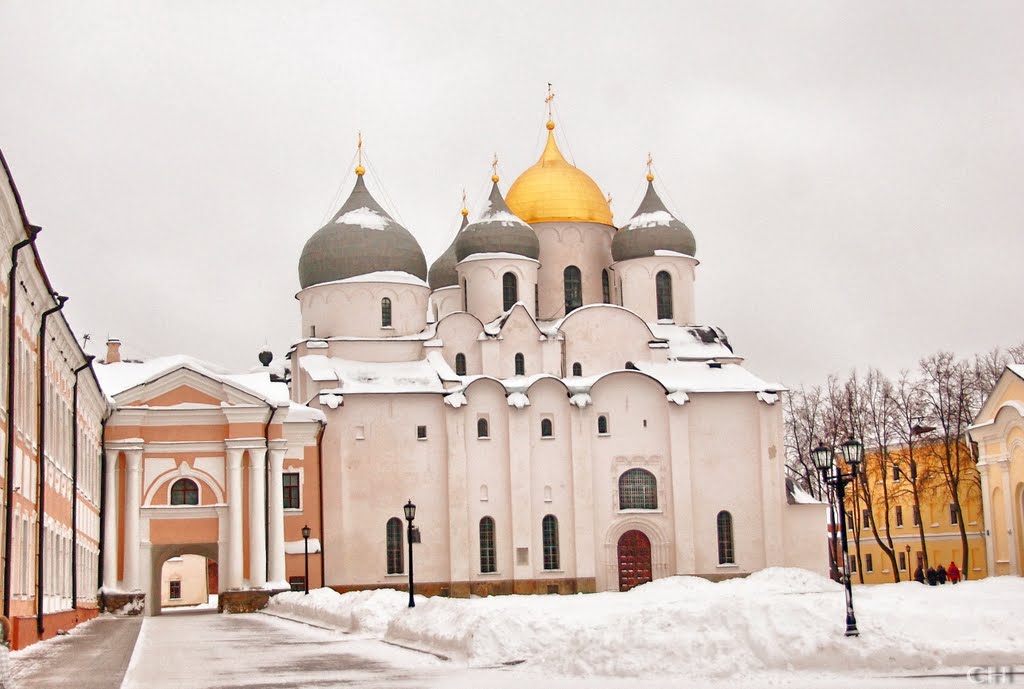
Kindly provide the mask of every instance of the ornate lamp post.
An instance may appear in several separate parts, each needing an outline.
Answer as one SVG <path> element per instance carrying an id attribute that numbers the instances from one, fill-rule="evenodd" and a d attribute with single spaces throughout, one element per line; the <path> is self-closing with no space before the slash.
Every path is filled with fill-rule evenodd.
<path id="1" fill-rule="evenodd" d="M 845 485 L 856 480 L 863 457 L 863 444 L 851 435 L 841 447 L 846 464 L 850 467 L 850 473 L 844 474 L 834 461 L 835 450 L 822 444 L 812 451 L 813 461 L 823 480 L 836 488 L 836 501 L 838 505 L 843 561 L 843 575 L 846 597 L 846 636 L 858 636 L 859 632 L 857 628 L 853 605 L 845 505 Z"/>
<path id="2" fill-rule="evenodd" d="M 414 531 L 413 522 L 416 512 L 416 505 L 412 503 L 410 499 L 404 507 L 405 518 L 408 523 L 407 533 L 408 549 L 409 571 L 409 600 L 408 607 L 411 608 L 415 607 L 414 594 L 413 553 Z"/>
<path id="3" fill-rule="evenodd" d="M 304 588 L 304 594 L 308 596 L 309 590 L 309 543 L 308 543 L 311 531 L 307 524 L 301 530 L 304 541 L 305 553 L 305 565 Z"/>

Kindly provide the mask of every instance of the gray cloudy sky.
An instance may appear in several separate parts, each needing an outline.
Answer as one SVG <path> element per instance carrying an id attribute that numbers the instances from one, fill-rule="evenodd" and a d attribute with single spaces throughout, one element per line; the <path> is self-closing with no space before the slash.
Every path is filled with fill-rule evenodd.
<path id="1" fill-rule="evenodd" d="M 662 194 L 694 232 L 698 243 L 697 319 L 723 327 L 753 370 L 791 385 L 819 382 L 830 372 L 873 363 L 892 373 L 940 347 L 968 353 L 1024 339 L 1021 314 L 1024 195 L 1024 4 L 1017 2 L 513 2 L 44 2 L 9 0 L 0 6 L 0 141 L 33 222 L 45 226 L 39 242 L 52 282 L 71 299 L 66 310 L 77 333 L 117 336 L 143 354 L 188 353 L 232 367 L 249 367 L 266 340 L 280 356 L 299 335 L 297 261 L 302 246 L 350 188 L 356 132 L 362 130 L 380 198 L 418 238 L 430 262 L 444 249 L 456 227 L 462 186 L 476 208 L 484 199 L 492 152 L 500 155 L 504 188 L 540 155 L 546 82 L 554 82 L 562 148 L 611 195 L 617 222 L 627 220 L 641 197 L 646 152 L 653 152 Z"/>

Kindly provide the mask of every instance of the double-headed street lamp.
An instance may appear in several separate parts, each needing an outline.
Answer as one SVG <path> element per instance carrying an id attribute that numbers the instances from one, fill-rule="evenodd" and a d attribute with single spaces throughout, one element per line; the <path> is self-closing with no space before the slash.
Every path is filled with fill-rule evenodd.
<path id="1" fill-rule="evenodd" d="M 408 523 L 407 533 L 409 568 L 409 608 L 415 607 L 414 594 L 413 555 L 413 543 L 418 541 L 418 530 L 413 527 L 413 522 L 416 512 L 416 506 L 410 499 L 404 507 L 405 518 Z"/>
<path id="2" fill-rule="evenodd" d="M 852 436 L 840 447 L 846 463 L 850 468 L 850 473 L 844 474 L 839 466 L 835 464 L 834 457 L 835 453 L 833 448 L 821 444 L 812 451 L 813 462 L 821 476 L 822 480 L 836 488 L 835 500 L 838 504 L 843 560 L 843 575 L 846 597 L 846 636 L 858 636 L 859 632 L 857 628 L 853 605 L 845 506 L 845 485 L 856 480 L 863 457 L 863 444 Z M 830 506 L 832 500 L 830 495 Z"/>
<path id="3" fill-rule="evenodd" d="M 305 566 L 304 589 L 304 594 L 308 596 L 309 590 L 309 538 L 312 530 L 305 524 L 301 531 L 304 540 L 305 552 Z"/>

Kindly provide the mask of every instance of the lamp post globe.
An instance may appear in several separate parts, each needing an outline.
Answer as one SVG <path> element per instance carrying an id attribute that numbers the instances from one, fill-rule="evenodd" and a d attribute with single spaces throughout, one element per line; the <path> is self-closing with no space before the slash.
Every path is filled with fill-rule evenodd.
<path id="1" fill-rule="evenodd" d="M 823 444 L 820 444 L 811 451 L 812 459 L 816 469 L 821 473 L 825 473 L 832 467 L 833 461 L 833 449 Z"/>
<path id="2" fill-rule="evenodd" d="M 861 442 L 852 435 L 848 439 L 842 446 L 842 451 L 845 461 L 850 467 L 852 472 L 856 475 L 863 459 L 863 446 Z"/>

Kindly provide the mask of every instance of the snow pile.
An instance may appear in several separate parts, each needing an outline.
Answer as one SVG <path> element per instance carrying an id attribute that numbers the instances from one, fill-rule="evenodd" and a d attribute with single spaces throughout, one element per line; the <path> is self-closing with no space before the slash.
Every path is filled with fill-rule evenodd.
<path id="1" fill-rule="evenodd" d="M 335 219 L 335 224 L 346 224 L 358 226 L 365 229 L 384 230 L 390 224 L 390 220 L 376 211 L 367 207 L 363 207 L 349 211 Z"/>
<path id="2" fill-rule="evenodd" d="M 378 283 L 384 283 L 407 284 L 425 287 L 429 286 L 424 280 L 412 274 L 402 271 L 392 271 L 376 271 L 358 275 L 322 284 Z"/>
<path id="3" fill-rule="evenodd" d="M 427 360 L 420 360 L 404 362 L 369 362 L 344 359 L 311 354 L 300 357 L 299 365 L 316 382 L 336 381 L 340 383 L 337 391 L 342 394 L 363 393 L 443 392 L 443 387 L 434 366 Z"/>
<path id="4" fill-rule="evenodd" d="M 673 218 L 667 211 L 655 211 L 654 212 L 642 213 L 632 218 L 627 224 L 622 227 L 623 230 L 630 230 L 642 228 L 647 228 L 659 226 L 669 226 Z"/>
<path id="5" fill-rule="evenodd" d="M 514 407 L 518 409 L 522 409 L 530 405 L 529 399 L 525 393 L 521 392 L 513 392 L 508 395 L 507 402 L 509 406 Z"/>
<path id="6" fill-rule="evenodd" d="M 570 398 L 570 403 L 581 409 L 583 409 L 592 404 L 592 397 L 587 393 L 575 393 Z"/>
<path id="7" fill-rule="evenodd" d="M 460 391 L 449 394 L 444 397 L 444 403 L 449 406 L 456 409 L 468 404 L 468 400 L 463 392 Z"/>
<path id="8" fill-rule="evenodd" d="M 284 546 L 284 552 L 287 554 L 304 554 L 306 547 L 306 539 L 294 541 L 285 541 Z M 321 547 L 319 539 L 311 537 L 308 541 L 309 554 L 317 553 L 321 552 Z"/>
<path id="9" fill-rule="evenodd" d="M 685 405 L 689 400 L 689 396 L 684 392 L 680 391 L 676 391 L 668 394 L 667 397 L 668 401 L 672 402 L 680 406 Z"/>
<path id="10" fill-rule="evenodd" d="M 476 599 L 420 598 L 415 609 L 407 609 L 407 594 L 390 590 L 338 594 L 325 589 L 307 595 L 283 593 L 272 600 L 272 609 L 346 628 L 369 631 L 388 641 L 437 652 L 477 667 L 523 660 L 532 671 L 565 676 L 663 677 L 668 676 L 741 677 L 763 672 L 909 672 L 978 665 L 1011 665 L 1024 655 L 1024 579 L 1006 577 L 935 587 L 909 583 L 856 587 L 854 597 L 861 637 L 846 638 L 843 587 L 817 574 L 797 569 L 771 568 L 744 578 L 715 583 L 700 578 L 679 576 L 662 579 L 624 593 L 610 592 L 571 596 L 498 596 Z"/>

